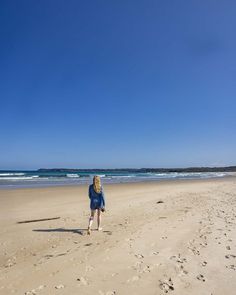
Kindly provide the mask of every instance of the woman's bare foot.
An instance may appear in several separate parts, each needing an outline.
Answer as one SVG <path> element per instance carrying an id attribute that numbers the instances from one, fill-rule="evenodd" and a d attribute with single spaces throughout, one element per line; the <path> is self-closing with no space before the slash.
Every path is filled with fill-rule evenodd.
<path id="1" fill-rule="evenodd" d="M 91 230 L 92 229 L 88 228 L 87 233 L 89 236 L 91 234 Z"/>
<path id="2" fill-rule="evenodd" d="M 102 227 L 98 227 L 97 231 L 98 229 L 98 231 L 102 231 Z"/>

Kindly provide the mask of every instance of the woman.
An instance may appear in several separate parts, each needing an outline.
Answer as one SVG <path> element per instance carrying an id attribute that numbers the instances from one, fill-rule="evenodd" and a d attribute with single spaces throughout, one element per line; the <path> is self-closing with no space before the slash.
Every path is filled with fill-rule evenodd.
<path id="1" fill-rule="evenodd" d="M 101 184 L 101 180 L 99 176 L 94 176 L 93 180 L 93 184 L 89 186 L 89 193 L 90 203 L 91 215 L 89 219 L 88 231 L 87 232 L 89 236 L 91 233 L 91 229 L 95 214 L 96 210 L 97 212 L 97 220 L 98 230 L 102 230 L 101 225 L 101 212 L 104 212 L 105 210 L 105 203 L 103 189 Z"/>

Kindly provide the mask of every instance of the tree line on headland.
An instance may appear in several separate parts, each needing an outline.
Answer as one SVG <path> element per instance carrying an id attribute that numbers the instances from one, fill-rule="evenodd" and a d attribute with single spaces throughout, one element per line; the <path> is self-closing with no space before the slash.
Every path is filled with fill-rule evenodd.
<path id="1" fill-rule="evenodd" d="M 59 168 L 41 168 L 36 171 L 39 172 L 64 172 L 68 173 L 87 172 L 91 173 L 102 172 L 117 172 L 117 173 L 121 172 L 142 173 L 149 173 L 147 172 L 156 173 L 171 173 L 175 172 L 180 173 L 186 173 L 207 172 L 236 172 L 236 166 L 229 166 L 227 167 L 199 167 L 177 168 L 142 168 L 136 169 L 132 168 L 110 169 L 81 169 Z"/>

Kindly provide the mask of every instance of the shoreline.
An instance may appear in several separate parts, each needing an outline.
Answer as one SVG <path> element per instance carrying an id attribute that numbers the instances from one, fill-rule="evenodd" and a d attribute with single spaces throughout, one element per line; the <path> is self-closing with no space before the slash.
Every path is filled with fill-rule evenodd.
<path id="1" fill-rule="evenodd" d="M 224 176 L 219 177 L 199 178 L 188 178 L 182 179 L 184 178 L 166 179 L 162 179 L 144 180 L 140 180 L 127 182 L 123 182 L 103 183 L 103 186 L 118 185 L 127 184 L 142 184 L 149 183 L 147 184 L 156 183 L 174 183 L 183 182 L 188 181 L 186 182 L 193 181 L 199 181 L 222 180 L 227 179 L 236 178 L 236 173 Z M 73 187 L 71 188 L 82 187 L 88 187 L 89 183 L 79 183 L 77 184 L 57 184 L 59 185 L 52 184 L 37 186 L 33 184 L 32 186 L 27 186 L 22 185 L 11 187 L 7 187 L 4 185 L 0 186 L 0 193 L 1 191 L 14 190 L 35 189 L 39 189 L 60 188 L 68 188 Z"/>

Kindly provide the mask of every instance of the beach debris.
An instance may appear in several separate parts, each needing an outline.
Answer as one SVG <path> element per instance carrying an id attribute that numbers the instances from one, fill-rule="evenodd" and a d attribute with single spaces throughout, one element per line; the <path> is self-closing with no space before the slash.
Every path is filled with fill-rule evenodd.
<path id="1" fill-rule="evenodd" d="M 58 284 L 60 285 L 55 286 L 55 289 L 62 289 L 66 287 L 62 284 Z"/>
<path id="2" fill-rule="evenodd" d="M 164 201 L 160 200 L 155 203 L 158 204 L 164 203 Z"/>
<path id="3" fill-rule="evenodd" d="M 54 217 L 52 218 L 47 218 L 39 219 L 29 220 L 21 221 L 17 222 L 17 224 L 30 223 L 34 222 L 38 222 L 52 220 L 60 219 L 60 217 Z"/>
<path id="4" fill-rule="evenodd" d="M 90 246 L 94 243 L 88 243 L 83 246 Z"/>
<path id="5" fill-rule="evenodd" d="M 230 246 L 226 246 L 227 251 L 228 250 L 231 250 Z"/>

